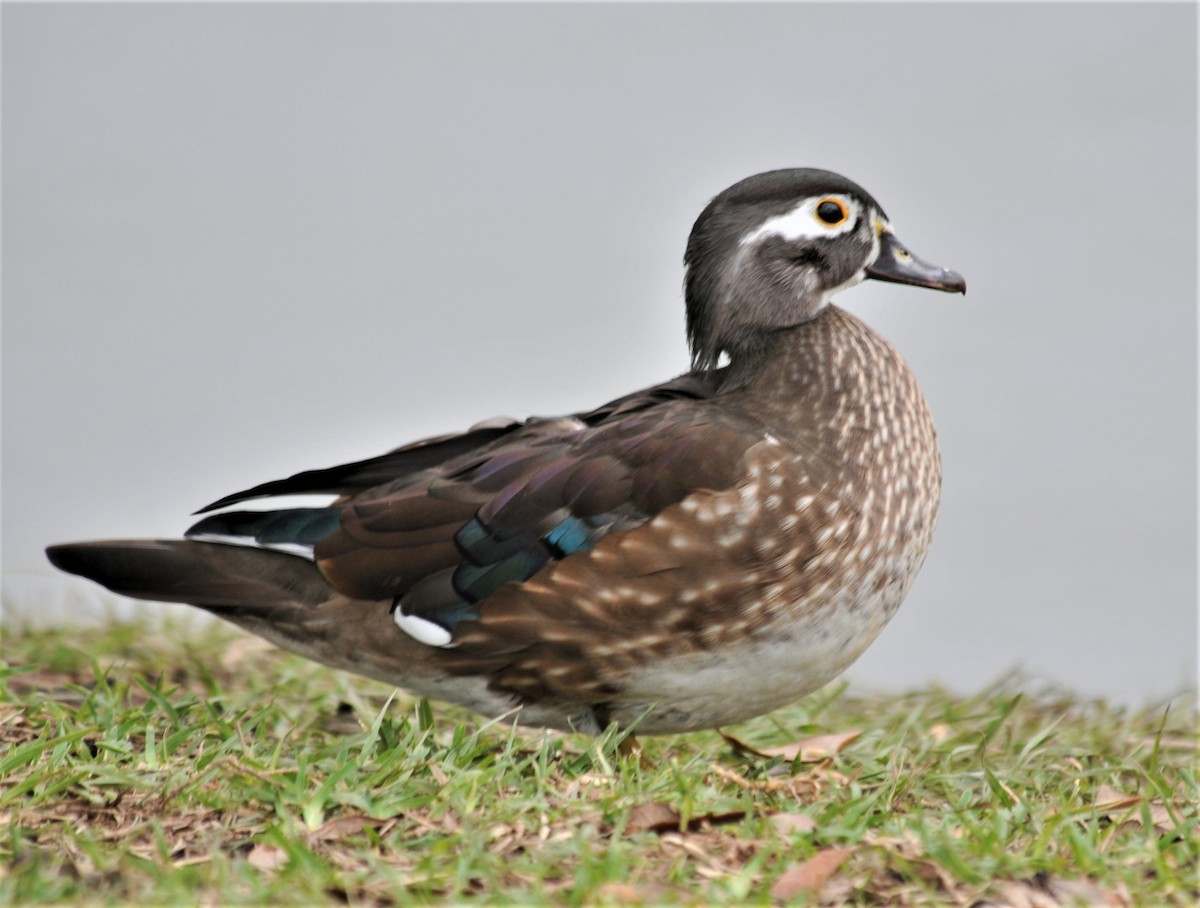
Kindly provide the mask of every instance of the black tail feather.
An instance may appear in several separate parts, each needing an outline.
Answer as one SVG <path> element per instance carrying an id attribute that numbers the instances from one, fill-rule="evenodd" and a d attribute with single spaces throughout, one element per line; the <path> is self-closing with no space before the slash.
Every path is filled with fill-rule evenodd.
<path id="1" fill-rule="evenodd" d="M 116 540 L 55 545 L 46 549 L 49 561 L 61 570 L 90 579 L 121 595 L 157 601 L 186 603 L 219 612 L 227 609 L 265 611 L 282 606 L 316 605 L 328 599 L 332 592 L 314 565 L 295 556 L 245 547 L 178 540 Z"/>
<path id="2" fill-rule="evenodd" d="M 207 516 L 188 529 L 185 535 L 190 538 L 201 538 L 207 536 L 230 537 L 242 537 L 267 547 L 284 545 L 312 549 L 321 538 L 337 529 L 340 524 L 337 507 L 293 508 L 268 511 L 235 511 Z"/>
<path id="3" fill-rule="evenodd" d="M 349 494 L 420 472 L 489 443 L 519 427 L 520 423 L 512 422 L 500 426 L 479 428 L 460 434 L 430 439 L 407 446 L 377 457 L 325 469 L 308 470 L 284 479 L 267 482 L 246 490 L 228 495 L 196 511 L 198 515 L 250 500 L 267 497 L 304 494 Z"/>

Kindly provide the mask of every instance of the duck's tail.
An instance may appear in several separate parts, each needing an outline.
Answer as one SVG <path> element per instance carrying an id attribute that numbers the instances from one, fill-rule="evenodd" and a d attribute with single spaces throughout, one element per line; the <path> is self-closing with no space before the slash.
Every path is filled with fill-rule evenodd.
<path id="1" fill-rule="evenodd" d="M 49 560 L 60 570 L 90 579 L 119 594 L 140 599 L 191 604 L 231 618 L 231 612 L 248 611 L 261 614 L 283 607 L 314 607 L 329 599 L 332 592 L 313 563 L 291 555 L 239 546 L 184 540 L 115 540 L 54 545 L 46 549 Z"/>
<path id="2" fill-rule="evenodd" d="M 421 678 L 427 660 L 436 657 L 436 652 L 397 630 L 390 614 L 390 602 L 349 598 L 333 589 L 312 561 L 292 555 L 238 545 L 186 540 L 115 540 L 54 545 L 46 549 L 50 561 L 61 570 L 90 579 L 120 594 L 140 599 L 191 604 L 307 658 L 404 687 Z"/>

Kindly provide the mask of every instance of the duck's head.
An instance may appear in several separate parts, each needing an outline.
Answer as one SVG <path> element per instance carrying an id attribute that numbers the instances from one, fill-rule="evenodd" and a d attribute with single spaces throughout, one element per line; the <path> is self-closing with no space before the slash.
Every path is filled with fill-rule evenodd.
<path id="1" fill-rule="evenodd" d="M 762 347 L 772 332 L 804 323 L 819 314 L 835 293 L 869 278 L 965 294 L 965 281 L 959 273 L 920 261 L 896 238 L 881 206 L 862 188 L 838 174 L 818 169 L 784 169 L 759 174 L 738 182 L 715 197 L 698 217 L 687 243 L 685 288 L 688 334 L 695 369 L 712 369 L 723 351 L 734 361 Z"/>

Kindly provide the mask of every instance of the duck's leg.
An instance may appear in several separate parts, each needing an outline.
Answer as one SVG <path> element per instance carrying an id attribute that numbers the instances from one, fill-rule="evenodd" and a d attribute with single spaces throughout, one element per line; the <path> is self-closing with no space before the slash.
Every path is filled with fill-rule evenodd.
<path id="1" fill-rule="evenodd" d="M 616 753 L 624 758 L 636 757 L 639 767 L 645 770 L 653 768 L 652 764 L 646 756 L 640 741 L 631 731 L 621 739 L 616 748 Z M 591 723 L 595 728 L 591 733 L 598 736 L 613 724 L 607 705 L 603 704 L 596 704 L 591 706 Z"/>
<path id="2" fill-rule="evenodd" d="M 624 757 L 637 757 L 640 766 L 644 769 L 651 769 L 651 764 L 647 757 L 640 741 L 631 733 L 622 739 L 617 746 L 617 753 Z"/>

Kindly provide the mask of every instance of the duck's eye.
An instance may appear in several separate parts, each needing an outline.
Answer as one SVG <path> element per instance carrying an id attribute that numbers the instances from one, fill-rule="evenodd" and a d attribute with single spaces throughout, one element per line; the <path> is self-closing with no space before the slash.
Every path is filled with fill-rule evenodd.
<path id="1" fill-rule="evenodd" d="M 849 215 L 847 205 L 842 200 L 834 198 L 825 198 L 818 202 L 815 211 L 817 219 L 826 225 L 832 227 L 837 226 L 845 222 Z"/>

